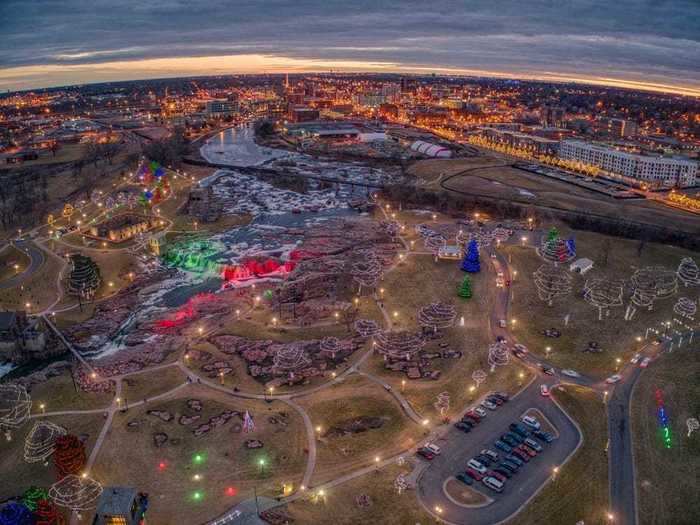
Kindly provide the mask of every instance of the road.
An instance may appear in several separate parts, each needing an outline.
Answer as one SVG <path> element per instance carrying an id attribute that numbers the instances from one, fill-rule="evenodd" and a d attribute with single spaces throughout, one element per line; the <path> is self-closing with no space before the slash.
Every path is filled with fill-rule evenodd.
<path id="1" fill-rule="evenodd" d="M 42 250 L 36 246 L 34 242 L 30 240 L 18 240 L 13 243 L 15 247 L 27 254 L 30 259 L 30 262 L 27 268 L 21 272 L 0 282 L 0 289 L 7 289 L 16 287 L 23 281 L 28 278 L 41 267 L 45 260 L 45 256 Z"/>

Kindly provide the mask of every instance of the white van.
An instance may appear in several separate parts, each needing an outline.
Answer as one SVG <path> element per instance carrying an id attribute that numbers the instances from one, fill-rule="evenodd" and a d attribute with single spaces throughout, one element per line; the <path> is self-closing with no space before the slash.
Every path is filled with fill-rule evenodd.
<path id="1" fill-rule="evenodd" d="M 432 443 L 429 442 L 425 444 L 424 448 L 428 450 L 435 455 L 440 455 L 441 451 L 440 447 Z"/>
<path id="2" fill-rule="evenodd" d="M 482 483 L 487 487 L 499 493 L 503 491 L 504 483 L 499 480 L 491 476 L 487 476 L 482 479 Z"/>
<path id="3" fill-rule="evenodd" d="M 522 418 L 522 422 L 526 424 L 528 426 L 535 430 L 539 430 L 540 428 L 540 424 L 538 420 L 533 417 L 529 416 L 525 416 Z"/>

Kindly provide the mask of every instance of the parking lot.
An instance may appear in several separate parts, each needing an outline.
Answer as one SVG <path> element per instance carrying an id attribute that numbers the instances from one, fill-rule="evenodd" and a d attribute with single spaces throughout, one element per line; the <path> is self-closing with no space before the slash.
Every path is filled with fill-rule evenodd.
<path id="1" fill-rule="evenodd" d="M 418 481 L 418 494 L 423 505 L 435 515 L 450 523 L 463 524 L 488 524 L 500 522 L 515 513 L 546 483 L 556 477 L 554 469 L 559 467 L 578 446 L 580 439 L 580 434 L 576 426 L 569 420 L 552 399 L 541 395 L 540 388 L 543 380 L 536 380 L 517 396 L 493 410 L 486 410 L 486 416 L 467 433 L 460 430 L 453 425 L 444 438 L 435 443 L 440 447 L 440 454 L 430 461 Z M 537 439 L 542 451 L 529 459 L 505 480 L 501 493 L 490 489 L 480 481 L 474 481 L 472 488 L 481 492 L 490 499 L 479 507 L 467 507 L 451 501 L 445 493 L 443 487 L 446 480 L 466 471 L 468 461 L 478 456 L 484 448 L 499 454 L 499 465 L 506 453 L 495 446 L 495 441 L 510 430 L 509 425 L 520 420 L 527 411 L 534 408 L 538 410 L 560 435 L 549 444 Z M 486 469 L 490 470 L 497 464 L 493 463 Z"/>

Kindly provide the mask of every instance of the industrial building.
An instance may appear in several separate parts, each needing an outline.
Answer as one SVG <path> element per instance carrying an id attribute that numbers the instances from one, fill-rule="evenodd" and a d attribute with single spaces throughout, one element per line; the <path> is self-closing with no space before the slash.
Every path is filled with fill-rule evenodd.
<path id="1" fill-rule="evenodd" d="M 410 149 L 418 153 L 420 153 L 429 157 L 438 158 L 449 158 L 452 156 L 452 152 L 449 148 L 423 141 L 417 140 L 411 144 Z"/>

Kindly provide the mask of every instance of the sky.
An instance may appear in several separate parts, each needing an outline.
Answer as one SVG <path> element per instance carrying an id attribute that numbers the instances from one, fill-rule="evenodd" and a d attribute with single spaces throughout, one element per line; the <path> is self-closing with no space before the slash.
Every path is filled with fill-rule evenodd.
<path id="1" fill-rule="evenodd" d="M 700 97 L 700 0 L 343 0 L 207 0 L 0 0 L 0 90 L 5 91 L 106 81 L 185 76 L 267 72 L 360 71 L 461 74 L 581 82 L 673 92 Z"/>

